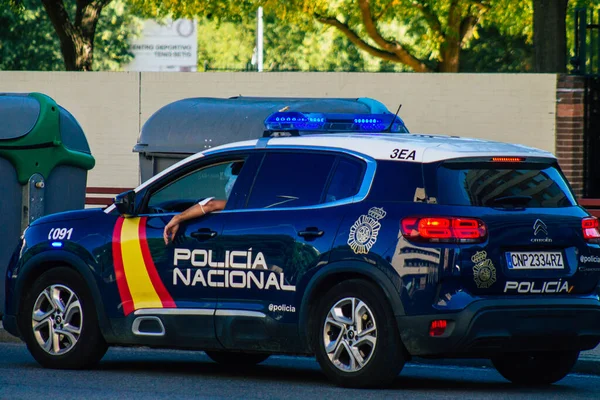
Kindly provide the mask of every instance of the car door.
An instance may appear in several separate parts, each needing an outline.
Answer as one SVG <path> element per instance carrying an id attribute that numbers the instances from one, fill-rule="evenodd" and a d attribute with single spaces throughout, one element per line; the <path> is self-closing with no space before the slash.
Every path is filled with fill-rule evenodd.
<path id="1" fill-rule="evenodd" d="M 193 339 L 196 346 L 204 345 L 211 346 L 217 343 L 214 332 L 214 315 L 220 283 L 222 248 L 219 242 L 225 216 L 217 212 L 182 223 L 173 241 L 166 246 L 163 237 L 163 232 L 166 225 L 174 215 L 206 198 L 227 199 L 229 189 L 242 168 L 245 160 L 244 154 L 230 157 L 222 157 L 212 160 L 205 160 L 188 167 L 181 168 L 148 188 L 144 196 L 141 213 L 137 217 L 123 219 L 121 228 L 122 256 L 127 285 L 126 291 L 131 300 L 129 309 L 140 315 L 158 315 L 175 325 L 178 339 Z"/>
<path id="2" fill-rule="evenodd" d="M 225 348 L 264 351 L 292 351 L 297 328 L 301 297 L 298 287 L 313 268 L 326 262 L 340 223 L 346 210 L 345 204 L 350 203 L 353 195 L 358 191 L 364 171 L 364 163 L 333 153 L 316 152 L 266 151 L 245 205 L 225 212 L 226 217 L 221 241 L 225 254 L 226 269 L 223 286 L 219 291 L 215 322 L 219 339 Z"/>

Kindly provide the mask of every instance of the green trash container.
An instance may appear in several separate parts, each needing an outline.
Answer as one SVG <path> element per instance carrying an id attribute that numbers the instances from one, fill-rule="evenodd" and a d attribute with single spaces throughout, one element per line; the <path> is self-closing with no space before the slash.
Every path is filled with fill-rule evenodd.
<path id="1" fill-rule="evenodd" d="M 11 93 L 0 93 L 0 226 L 0 276 L 5 277 L 7 265 L 23 230 L 36 219 L 44 215 L 64 211 L 84 208 L 87 171 L 94 167 L 95 162 L 83 131 L 73 116 L 48 96 L 38 93 L 21 94 Z M 2 314 L 5 294 L 4 279 L 0 285 L 0 314 Z"/>

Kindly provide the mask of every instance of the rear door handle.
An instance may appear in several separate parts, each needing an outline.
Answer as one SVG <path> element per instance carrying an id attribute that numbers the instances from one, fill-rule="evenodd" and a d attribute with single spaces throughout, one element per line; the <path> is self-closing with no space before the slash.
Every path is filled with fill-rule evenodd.
<path id="1" fill-rule="evenodd" d="M 298 232 L 298 236 L 300 236 L 306 239 L 312 239 L 318 237 L 320 237 L 324 235 L 324 231 L 319 229 L 315 227 L 309 227 L 304 230 Z"/>
<path id="2" fill-rule="evenodd" d="M 190 235 L 194 238 L 203 240 L 204 239 L 208 239 L 213 238 L 217 236 L 217 232 L 209 229 L 207 228 L 203 228 L 191 233 Z"/>

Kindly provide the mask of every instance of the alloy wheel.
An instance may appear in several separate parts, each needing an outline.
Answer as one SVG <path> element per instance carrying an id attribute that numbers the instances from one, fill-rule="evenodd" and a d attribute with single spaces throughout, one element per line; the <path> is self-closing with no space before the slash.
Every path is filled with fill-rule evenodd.
<path id="1" fill-rule="evenodd" d="M 40 293 L 34 304 L 32 315 L 32 327 L 35 338 L 40 347 L 47 353 L 51 355 L 62 355 L 72 350 L 77 343 L 81 334 L 83 323 L 83 312 L 81 304 L 78 297 L 73 290 L 63 285 L 56 284 L 49 286 Z"/>
<path id="2" fill-rule="evenodd" d="M 323 337 L 326 352 L 333 365 L 345 372 L 356 372 L 362 369 L 370 360 L 374 352 L 377 341 L 377 328 L 373 313 L 363 300 L 353 297 L 348 297 L 340 300 L 333 305 L 328 313 L 324 324 Z"/>

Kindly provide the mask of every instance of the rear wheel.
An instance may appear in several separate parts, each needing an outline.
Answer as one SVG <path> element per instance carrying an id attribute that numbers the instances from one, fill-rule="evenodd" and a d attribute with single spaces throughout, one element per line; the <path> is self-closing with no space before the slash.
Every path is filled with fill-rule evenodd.
<path id="1" fill-rule="evenodd" d="M 498 357 L 492 358 L 492 362 L 494 366 L 501 375 L 511 382 L 520 384 L 539 385 L 552 384 L 564 378 L 571 370 L 575 364 L 579 355 L 579 351 L 557 351 L 555 352 L 513 353 L 506 354 Z"/>
<path id="2" fill-rule="evenodd" d="M 360 279 L 354 279 L 340 283 L 327 292 L 317 307 L 317 321 L 314 325 L 313 342 L 315 346 L 316 357 L 322 369 L 329 378 L 339 385 L 347 387 L 371 387 L 389 384 L 400 372 L 406 360 L 406 353 L 401 343 L 394 316 L 385 298 L 378 287 L 371 283 Z"/>
<path id="3" fill-rule="evenodd" d="M 242 366 L 256 365 L 266 360 L 269 356 L 269 354 L 257 353 L 230 352 L 218 351 L 206 351 L 206 354 L 214 361 L 222 365 L 235 366 L 237 365 Z"/>
<path id="4" fill-rule="evenodd" d="M 76 369 L 89 367 L 97 363 L 103 356 L 108 348 L 99 329 L 95 307 L 91 296 L 83 279 L 72 269 L 64 267 L 51 269 L 40 276 L 34 283 L 28 295 L 23 301 L 21 311 L 18 317 L 21 331 L 28 348 L 33 357 L 44 367 L 62 369 Z"/>

